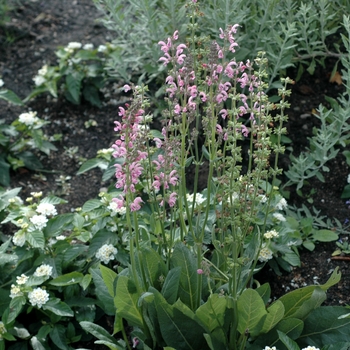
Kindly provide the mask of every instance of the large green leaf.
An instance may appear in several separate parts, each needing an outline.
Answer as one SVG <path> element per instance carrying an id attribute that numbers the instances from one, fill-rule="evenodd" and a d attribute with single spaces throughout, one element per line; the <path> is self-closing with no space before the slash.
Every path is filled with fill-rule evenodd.
<path id="1" fill-rule="evenodd" d="M 114 303 L 117 310 L 117 314 L 126 319 L 130 325 L 138 326 L 142 328 L 143 326 L 143 322 L 140 308 L 138 306 L 138 300 L 140 296 L 137 290 L 135 285 L 129 277 L 125 276 L 118 276 L 116 291 L 114 299 Z"/>
<path id="2" fill-rule="evenodd" d="M 261 328 L 262 323 L 267 316 L 267 314 L 264 303 L 258 292 L 252 289 L 247 289 L 239 296 L 237 303 L 238 312 L 237 310 L 238 318 L 238 331 L 243 335 L 248 329 L 250 334 L 254 335 L 258 334 Z"/>
<path id="3" fill-rule="evenodd" d="M 277 331 L 279 336 L 279 338 L 284 345 L 286 346 L 287 350 L 300 350 L 296 342 L 294 341 L 284 333 L 280 331 Z"/>
<path id="4" fill-rule="evenodd" d="M 84 330 L 90 333 L 96 337 L 98 339 L 107 343 L 112 344 L 114 345 L 116 350 L 124 350 L 125 348 L 118 344 L 115 338 L 112 336 L 102 327 L 93 323 L 85 321 L 83 321 L 79 323 Z M 110 349 L 112 349 L 111 346 Z"/>
<path id="5" fill-rule="evenodd" d="M 117 274 L 112 270 L 106 267 L 101 264 L 99 267 L 101 272 L 102 277 L 105 284 L 110 295 L 114 298 L 115 294 L 115 288 L 114 284 L 116 277 L 117 279 Z"/>
<path id="6" fill-rule="evenodd" d="M 316 288 L 320 288 L 325 291 L 332 286 L 338 283 L 340 280 L 341 275 L 338 266 L 332 274 L 328 281 L 324 285 L 314 286 L 309 286 L 295 290 L 286 294 L 279 299 L 284 305 L 285 309 L 285 317 L 292 317 L 304 303 L 310 299 L 313 293 Z"/>
<path id="7" fill-rule="evenodd" d="M 60 316 L 66 316 L 71 317 L 75 316 L 73 311 L 67 304 L 56 298 L 51 298 L 47 303 L 43 305 L 43 310 L 48 310 L 54 313 L 55 315 Z"/>
<path id="8" fill-rule="evenodd" d="M 66 77 L 66 85 L 67 87 L 66 96 L 69 101 L 76 104 L 80 104 L 81 85 L 84 75 L 78 72 L 73 72 L 75 73 L 69 74 Z"/>
<path id="9" fill-rule="evenodd" d="M 202 304 L 195 312 L 195 319 L 205 328 L 206 332 L 212 332 L 215 328 L 222 327 L 224 323 L 224 319 L 227 303 L 227 299 L 217 294 L 211 294 L 208 299 L 206 303 Z"/>
<path id="10" fill-rule="evenodd" d="M 166 299 L 169 304 L 173 304 L 176 300 L 178 295 L 178 290 L 180 281 L 181 271 L 181 267 L 176 267 L 171 269 L 167 275 L 162 288 L 161 293 L 165 299 Z"/>
<path id="11" fill-rule="evenodd" d="M 5 89 L 6 90 L 0 90 L 0 99 L 3 99 L 13 104 L 22 106 L 24 105 L 22 101 L 13 91 Z"/>
<path id="12" fill-rule="evenodd" d="M 198 349 L 205 350 L 209 348 L 203 335 L 205 331 L 193 318 L 194 316 L 193 312 L 183 303 L 179 300 L 173 306 L 169 305 L 159 292 L 155 290 L 153 290 L 158 318 L 161 332 L 166 345 L 174 348 L 177 350 L 196 350 Z"/>
<path id="13" fill-rule="evenodd" d="M 145 287 L 151 286 L 156 288 L 160 288 L 160 284 L 159 279 L 160 276 L 165 276 L 167 273 L 165 264 L 160 255 L 154 249 L 147 247 L 142 247 L 138 255 L 136 260 L 139 264 L 138 269 L 140 273 L 144 276 L 147 282 L 147 286 Z"/>
<path id="14" fill-rule="evenodd" d="M 105 313 L 111 316 L 115 315 L 115 307 L 113 298 L 110 294 L 104 281 L 102 277 L 101 272 L 98 268 L 90 268 L 89 271 L 93 278 L 94 283 L 95 287 L 95 291 L 98 298 L 102 303 L 102 306 Z"/>
<path id="15" fill-rule="evenodd" d="M 324 306 L 313 311 L 307 318 L 304 323 L 305 323 L 304 329 L 297 343 L 302 346 L 309 346 L 307 345 L 315 346 L 320 348 L 325 345 L 330 345 L 337 342 L 347 342 L 350 338 L 350 318 L 341 318 L 341 316 L 349 313 L 349 310 L 343 307 L 337 306 Z"/>
<path id="16" fill-rule="evenodd" d="M 34 248 L 39 248 L 44 249 L 45 245 L 45 240 L 43 232 L 37 230 L 35 231 L 27 232 L 26 234 L 26 238 L 30 245 Z"/>
<path id="17" fill-rule="evenodd" d="M 102 168 L 100 169 L 105 170 L 108 166 L 109 162 L 104 159 L 100 158 L 93 158 L 84 162 L 79 169 L 77 173 L 77 175 L 83 174 L 84 173 L 88 171 L 97 167 Z M 115 173 L 115 169 L 113 167 L 113 174 Z"/>
<path id="18" fill-rule="evenodd" d="M 67 286 L 69 285 L 81 283 L 82 279 L 83 281 L 84 276 L 82 273 L 78 272 L 70 272 L 72 273 L 65 274 L 58 277 L 49 282 L 49 284 L 56 286 Z"/>
<path id="19" fill-rule="evenodd" d="M 175 247 L 173 253 L 171 261 L 173 267 L 181 267 L 181 273 L 179 291 L 179 296 L 181 300 L 193 310 L 196 308 L 197 294 L 197 289 L 198 277 L 196 265 L 197 263 L 195 257 L 185 245 L 181 243 L 177 243 Z"/>
<path id="20" fill-rule="evenodd" d="M 265 320 L 261 329 L 261 333 L 266 333 L 269 331 L 283 318 L 285 310 L 283 303 L 279 300 L 278 300 L 272 304 L 267 310 L 267 315 Z"/>
<path id="21" fill-rule="evenodd" d="M 67 340 L 65 334 L 65 328 L 63 325 L 57 324 L 53 326 L 53 328 L 49 334 L 52 341 L 59 349 L 64 350 L 69 350 L 70 348 L 67 344 Z"/>
<path id="22" fill-rule="evenodd" d="M 6 324 L 10 323 L 14 320 L 16 319 L 16 318 L 20 313 L 22 309 L 23 305 L 25 305 L 26 301 L 26 298 L 23 296 L 19 296 L 12 299 L 9 306 L 9 312 L 7 318 L 4 319 L 4 314 L 3 317 L 3 322 Z"/>

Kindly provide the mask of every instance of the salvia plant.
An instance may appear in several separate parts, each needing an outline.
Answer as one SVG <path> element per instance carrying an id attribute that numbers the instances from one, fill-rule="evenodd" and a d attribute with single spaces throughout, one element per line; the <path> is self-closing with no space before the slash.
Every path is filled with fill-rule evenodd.
<path id="1" fill-rule="evenodd" d="M 219 29 L 217 42 L 198 35 L 197 18 L 201 18 L 199 3 L 193 0 L 188 5 L 191 21 L 187 43 L 180 43 L 178 30 L 159 44 L 162 54 L 160 61 L 167 73 L 164 85 L 167 107 L 163 112 L 163 126 L 160 132 L 151 130 L 152 117 L 144 85 L 124 85 L 124 91 L 132 90 L 133 98 L 130 104 L 119 108 L 119 119 L 114 123 L 118 138 L 111 149 L 102 150 L 94 161 L 82 168 L 81 173 L 96 165 L 106 170 L 113 164 L 116 178 L 115 187 L 101 193 L 99 198 L 88 201 L 74 212 L 59 214 L 55 206 L 65 202 L 57 197 L 35 192 L 23 202 L 18 196 L 20 189 L 5 190 L 0 187 L 0 218 L 3 231 L 14 234 L 1 234 L 0 259 L 0 349 L 85 349 L 84 345 L 94 337 L 96 344 L 102 344 L 111 349 L 192 349 L 315 350 L 346 349 L 348 345 L 349 312 L 346 308 L 320 306 L 326 298 L 326 291 L 340 280 L 340 273 L 336 268 L 324 284 L 303 287 L 271 301 L 271 287 L 256 280 L 256 273 L 268 264 L 276 270 L 299 264 L 298 246 L 316 235 L 307 221 L 298 226 L 298 219 L 289 219 L 287 203 L 278 190 L 278 156 L 285 151 L 281 141 L 285 128 L 289 78 L 282 79 L 278 102 L 269 103 L 265 53 L 260 51 L 255 60 L 240 61 L 236 57 L 238 24 Z M 198 178 L 205 170 L 208 174 L 206 186 L 201 189 Z"/>
<path id="2" fill-rule="evenodd" d="M 46 121 L 37 117 L 37 113 L 33 111 L 30 111 L 25 113 L 20 114 L 18 118 L 9 125 L 5 124 L 5 120 L 0 120 L 0 185 L 9 186 L 10 182 L 10 171 L 25 167 L 31 170 L 42 170 L 43 166 L 39 159 L 35 153 L 36 149 L 48 155 L 57 148 L 49 141 L 49 137 L 45 135 L 42 128 L 50 122 Z"/>
<path id="3" fill-rule="evenodd" d="M 129 244 L 130 262 L 126 268 L 115 271 L 101 266 L 102 277 L 114 302 L 116 316 L 113 333 L 120 333 L 127 345 L 125 321 L 132 330 L 133 346 L 145 349 L 260 349 L 265 345 L 288 349 L 311 344 L 321 346 L 329 344 L 328 321 L 321 313 L 327 312 L 331 319 L 345 326 L 348 322 L 343 308 L 319 308 L 325 297 L 324 291 L 339 280 L 339 274 L 336 270 L 324 286 L 309 286 L 286 295 L 271 304 L 269 287 L 254 281 L 254 275 L 273 255 L 273 247 L 285 242 L 289 234 L 278 226 L 285 219 L 281 213 L 287 202 L 275 193 L 276 176 L 281 173 L 277 166 L 278 154 L 284 152 L 279 140 L 285 132 L 284 128 L 287 88 L 290 79 L 283 80 L 284 87 L 279 90 L 280 102 L 272 105 L 265 94 L 266 60 L 262 52 L 254 62 L 238 62 L 233 58 L 237 45 L 234 37 L 238 24 L 219 31 L 220 41 L 206 44 L 205 38 L 195 39 L 195 17 L 199 12 L 197 1 L 192 1 L 189 5 L 192 10 L 192 36 L 187 45 L 178 42 L 178 31 L 165 41 L 158 42 L 164 55 L 159 59 L 169 68 L 165 83 L 168 107 L 164 112 L 164 125 L 160 134 L 155 137 L 149 131 L 148 101 L 145 97 L 146 87 L 125 85 L 125 90 L 133 89 L 134 99 L 126 109 L 119 107 L 120 121 L 115 122 L 119 137 L 113 146 L 114 156 L 123 162 L 116 164 L 116 188 L 122 192 L 113 199 L 119 209 L 124 210 Z M 82 322 L 81 326 L 110 348 L 120 348 L 121 341 L 107 335 L 102 328 L 89 322 Z M 202 191 L 198 191 L 198 175 L 204 164 L 208 167 L 207 187 Z M 193 164 L 195 176 L 192 193 L 188 194 L 187 169 Z M 321 333 L 328 335 L 321 339 L 315 335 L 315 317 L 325 319 Z M 293 252 L 291 242 L 279 252 L 282 258 Z M 249 145 L 247 155 L 241 152 L 245 141 Z M 346 338 L 337 333 L 336 342 L 346 342 Z M 278 142 L 271 143 L 270 134 L 277 135 Z M 272 116 L 270 111 L 278 109 L 278 113 Z M 270 166 L 272 152 L 276 157 Z"/>

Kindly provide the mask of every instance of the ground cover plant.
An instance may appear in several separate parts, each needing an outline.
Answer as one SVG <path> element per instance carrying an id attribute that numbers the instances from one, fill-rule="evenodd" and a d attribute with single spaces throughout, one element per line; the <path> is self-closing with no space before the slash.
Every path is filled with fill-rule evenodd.
<path id="1" fill-rule="evenodd" d="M 286 203 L 279 191 L 277 159 L 270 165 L 267 161 L 270 154 L 284 151 L 280 143 L 288 91 L 286 86 L 280 90 L 282 101 L 272 104 L 266 100 L 264 78 L 264 55 L 251 63 L 234 60 L 227 47 L 238 51 L 233 34 L 239 28 L 235 26 L 219 33 L 218 43 L 207 46 L 203 37 L 202 58 L 198 59 L 197 43 L 193 36 L 190 45 L 180 45 L 176 33 L 160 45 L 164 55 L 162 61 L 170 67 L 166 83 L 168 108 L 163 112 L 166 122 L 161 132 L 147 127 L 151 119 L 145 86 L 125 86 L 124 90 L 133 89 L 134 98 L 127 108 L 119 108 L 120 117 L 115 124 L 119 136 L 113 150 L 100 150 L 100 164 L 105 169 L 113 152 L 117 160 L 117 190 L 112 187 L 101 192 L 99 199 L 91 199 L 73 213 L 57 214 L 55 206 L 65 202 L 55 196 L 44 196 L 39 192 L 32 192 L 25 204 L 17 197 L 19 189 L 1 192 L 1 212 L 3 225 L 17 227 L 13 238 L 3 235 L 2 258 L 4 299 L 2 332 L 5 343 L 13 348 L 30 345 L 34 348 L 83 348 L 85 343 L 91 341 L 90 333 L 99 339 L 95 344 L 104 344 L 110 348 L 197 348 L 198 343 L 203 348 L 270 348 L 287 349 L 332 347 L 347 348 L 347 309 L 339 307 L 319 307 L 325 296 L 324 291 L 339 281 L 340 275 L 336 269 L 327 282 L 319 286 L 309 286 L 285 295 L 275 302 L 269 300 L 270 291 L 267 284 L 260 286 L 251 277 L 267 262 L 277 270 L 300 264 L 298 247 L 310 237 L 319 238 L 333 234 L 316 229 L 310 220 L 302 224 L 304 232 L 289 218 Z M 185 187 L 191 161 L 197 174 L 203 171 L 203 163 L 209 163 L 209 180 L 204 190 L 196 190 L 196 181 L 190 190 Z M 321 318 L 326 321 L 316 329 L 325 337 L 309 336 L 315 321 Z M 30 326 L 24 325 L 26 312 L 39 320 Z M 103 315 L 115 316 L 114 327 L 103 322 Z M 327 322 L 333 320 L 339 327 L 337 332 L 330 332 Z M 191 2 L 192 17 L 197 14 L 197 2 Z M 246 137 L 249 152 L 240 153 Z M 275 117 L 269 114 L 278 105 L 281 109 Z M 251 161 L 241 163 L 242 154 Z M 193 128 L 200 120 L 202 128 Z M 278 140 L 269 137 L 273 131 Z M 244 91 L 244 83 L 251 87 Z M 332 345 L 326 346 L 331 337 Z"/>

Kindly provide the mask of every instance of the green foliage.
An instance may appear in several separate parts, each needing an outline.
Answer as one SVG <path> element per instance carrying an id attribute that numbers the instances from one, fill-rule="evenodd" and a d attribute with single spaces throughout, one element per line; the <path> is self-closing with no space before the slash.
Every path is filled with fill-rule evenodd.
<path id="1" fill-rule="evenodd" d="M 83 98 L 94 106 L 101 107 L 102 103 L 100 97 L 101 93 L 100 91 L 108 80 L 108 76 L 105 70 L 105 62 L 114 51 L 114 46 L 110 44 L 102 45 L 95 49 L 92 44 L 87 44 L 83 46 L 81 43 L 71 42 L 65 48 L 60 48 L 55 52 L 58 59 L 58 66 L 50 66 L 44 65 L 33 79 L 35 83 L 36 87 L 24 101 L 26 102 L 38 95 L 48 91 L 52 96 L 57 98 L 60 93 L 63 93 L 66 99 L 74 104 L 80 104 Z"/>
<path id="2" fill-rule="evenodd" d="M 299 191 L 309 179 L 316 176 L 320 181 L 324 182 L 324 177 L 322 173 L 331 171 L 326 164 L 330 160 L 336 157 L 341 147 L 345 147 L 348 143 L 348 135 L 350 128 L 348 121 L 348 112 L 350 108 L 349 95 L 350 97 L 350 89 L 349 85 L 350 79 L 350 64 L 349 55 L 345 55 L 341 57 L 341 61 L 344 68 L 342 71 L 342 77 L 346 91 L 336 100 L 328 97 L 327 100 L 331 106 L 331 110 L 321 105 L 315 115 L 321 122 L 320 128 L 314 130 L 314 136 L 309 139 L 310 146 L 298 156 L 290 155 L 291 164 L 285 173 L 289 180 L 283 186 L 296 185 Z M 343 16 L 343 25 L 345 34 L 342 34 L 342 41 L 346 52 L 350 52 L 350 22 L 349 17 Z M 342 198 L 348 198 L 349 194 L 349 186 L 346 186 L 342 194 Z M 344 154 L 346 158 L 348 155 L 345 150 Z"/>
<path id="3" fill-rule="evenodd" d="M 38 158 L 32 150 L 38 150 L 48 155 L 49 155 L 52 150 L 56 150 L 56 147 L 52 143 L 48 141 L 48 137 L 43 132 L 42 127 L 49 123 L 37 117 L 35 112 L 31 112 L 27 113 L 22 113 L 19 117 L 9 125 L 5 124 L 4 120 L 0 120 L 0 185 L 9 186 L 10 182 L 10 169 L 16 170 L 19 168 L 25 167 L 31 170 L 38 170 L 42 169 L 42 164 Z"/>
<path id="4" fill-rule="evenodd" d="M 349 12 L 349 3 L 342 1 L 313 0 L 308 2 L 289 0 L 267 0 L 261 1 L 251 0 L 247 1 L 239 0 L 206 0 L 198 1 L 200 11 L 203 15 L 199 21 L 200 31 L 198 26 L 192 26 L 192 20 L 190 16 L 186 16 L 186 0 L 148 0 L 130 1 L 127 5 L 121 0 L 94 0 L 95 5 L 104 15 L 103 22 L 108 29 L 115 31 L 116 37 L 113 43 L 116 49 L 108 61 L 107 66 L 112 74 L 128 82 L 133 81 L 141 76 L 141 80 L 154 78 L 160 75 L 162 71 L 156 63 L 159 57 L 157 43 L 166 37 L 170 37 L 175 30 L 179 30 L 181 39 L 185 40 L 187 26 L 196 36 L 196 40 L 201 41 L 203 37 L 209 36 L 215 38 L 220 28 L 225 28 L 236 23 L 242 26 L 237 40 L 240 46 L 240 51 L 235 58 L 239 60 L 248 58 L 253 60 L 259 51 L 266 51 L 269 62 L 269 89 L 280 86 L 276 78 L 284 74 L 287 68 L 299 66 L 299 77 L 305 69 L 312 74 L 317 64 L 324 65 L 324 60 L 328 57 L 339 57 L 347 54 L 339 51 L 340 40 L 335 39 L 341 23 L 343 14 Z M 328 46 L 330 42 L 334 42 L 334 46 Z"/>

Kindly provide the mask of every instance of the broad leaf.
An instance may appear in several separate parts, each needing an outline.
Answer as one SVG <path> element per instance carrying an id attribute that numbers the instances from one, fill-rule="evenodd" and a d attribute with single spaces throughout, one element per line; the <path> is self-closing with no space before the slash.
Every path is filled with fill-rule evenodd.
<path id="1" fill-rule="evenodd" d="M 206 332 L 212 332 L 215 328 L 222 327 L 224 323 L 224 319 L 227 303 L 227 299 L 217 294 L 211 294 L 208 299 L 207 302 L 202 305 L 196 310 L 195 315 L 195 319 L 205 328 Z"/>
<path id="2" fill-rule="evenodd" d="M 84 277 L 84 276 L 82 273 L 78 272 L 72 272 L 58 277 L 49 282 L 49 284 L 56 286 L 67 286 L 69 285 L 81 283 Z"/>
<path id="3" fill-rule="evenodd" d="M 39 248 L 44 249 L 45 245 L 45 240 L 43 232 L 36 230 L 37 231 L 27 232 L 26 234 L 26 238 L 29 244 L 34 248 Z"/>
<path id="4" fill-rule="evenodd" d="M 341 318 L 342 315 L 349 313 L 349 310 L 343 307 L 337 306 L 324 306 L 326 307 L 321 307 L 315 310 L 309 315 L 305 321 L 305 325 L 302 334 L 298 340 L 298 344 L 306 347 L 307 345 L 315 346 L 320 348 L 325 345 L 330 345 L 339 342 L 345 342 L 349 341 L 350 329 L 350 318 Z"/>
<path id="5" fill-rule="evenodd" d="M 267 310 L 267 315 L 262 327 L 261 332 L 262 333 L 266 333 L 269 331 L 283 318 L 285 310 L 283 303 L 279 300 L 278 300 L 272 304 Z"/>
<path id="6" fill-rule="evenodd" d="M 46 310 L 48 310 L 52 312 L 56 315 L 61 316 L 65 316 L 72 317 L 74 316 L 74 312 L 73 311 L 67 304 L 63 302 L 59 299 L 55 298 L 51 299 L 47 302 L 47 303 L 43 305 L 43 309 Z"/>
<path id="7" fill-rule="evenodd" d="M 237 303 L 237 311 L 239 316 L 238 331 L 243 335 L 248 329 L 251 335 L 258 334 L 261 327 L 262 322 L 267 316 L 267 314 L 264 303 L 258 292 L 252 289 L 247 289 L 239 296 Z"/>
<path id="8" fill-rule="evenodd" d="M 0 90 L 0 99 L 3 99 L 13 104 L 22 106 L 24 105 L 22 101 L 13 91 L 5 89 L 6 90 Z"/>
<path id="9" fill-rule="evenodd" d="M 166 299 L 169 304 L 173 304 L 176 300 L 178 295 L 178 290 L 180 281 L 181 271 L 181 267 L 175 267 L 177 268 L 172 268 L 167 275 L 162 288 L 161 293 L 165 299 Z"/>
<path id="10" fill-rule="evenodd" d="M 140 308 L 138 306 L 138 300 L 140 296 L 133 281 L 129 277 L 125 276 L 119 276 L 117 282 L 116 291 L 114 299 L 114 303 L 117 310 L 117 314 L 124 318 L 128 321 L 130 325 L 138 326 L 142 328 L 143 326 L 143 322 Z"/>
<path id="11" fill-rule="evenodd" d="M 286 346 L 287 350 L 300 350 L 296 342 L 294 341 L 290 338 L 284 333 L 280 331 L 277 331 L 279 336 L 279 338 L 285 346 Z"/>
<path id="12" fill-rule="evenodd" d="M 117 274 L 112 270 L 102 265 L 99 266 L 101 273 L 102 277 L 105 284 L 110 295 L 114 298 L 115 294 L 115 288 L 114 284 L 116 277 L 117 279 Z"/>

